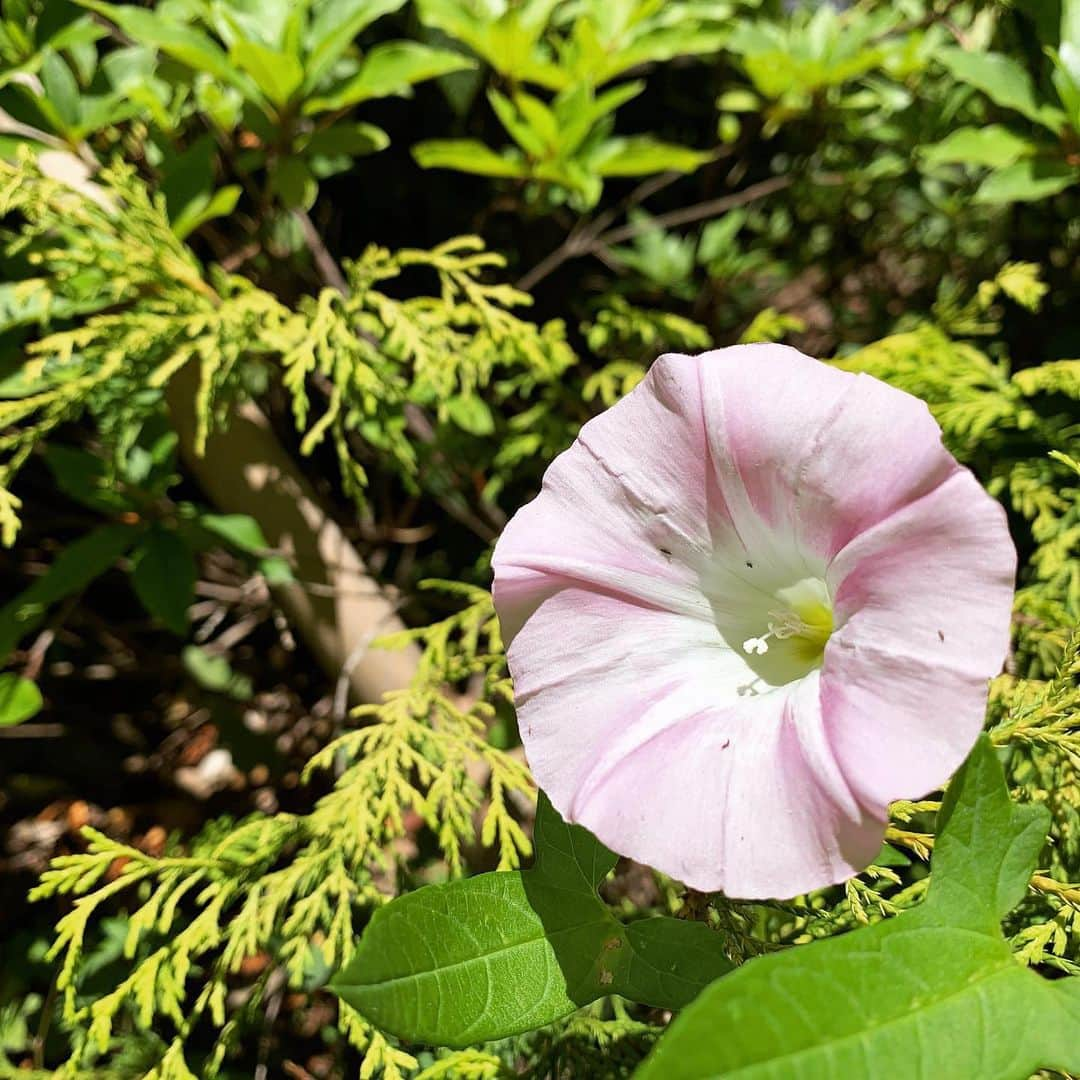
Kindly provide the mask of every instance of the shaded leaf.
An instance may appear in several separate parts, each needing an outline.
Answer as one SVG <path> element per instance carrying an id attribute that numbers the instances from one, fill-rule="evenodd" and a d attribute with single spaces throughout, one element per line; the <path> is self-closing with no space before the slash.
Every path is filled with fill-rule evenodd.
<path id="1" fill-rule="evenodd" d="M 179 239 L 183 239 L 208 221 L 231 214 L 235 208 L 242 192 L 241 185 L 227 185 L 218 189 L 211 195 L 194 200 L 186 206 L 184 210 L 172 223 L 173 231 Z"/>
<path id="2" fill-rule="evenodd" d="M 174 532 L 159 527 L 148 532 L 134 555 L 132 583 L 138 598 L 148 612 L 161 620 L 170 630 L 181 636 L 186 635 L 188 628 L 187 610 L 193 600 L 196 569 L 192 554 L 186 543 Z"/>
<path id="3" fill-rule="evenodd" d="M 45 574 L 0 610 L 0 659 L 7 657 L 22 638 L 40 624 L 52 605 L 68 596 L 79 592 L 109 568 L 131 546 L 138 534 L 134 529 L 117 525 L 106 525 L 69 544 L 56 559 Z"/>
<path id="4" fill-rule="evenodd" d="M 113 513 L 131 508 L 131 502 L 110 484 L 105 462 L 96 455 L 86 450 L 57 444 L 48 444 L 44 449 L 45 460 L 60 490 L 69 497 L 96 510 Z"/>
<path id="5" fill-rule="evenodd" d="M 190 645 L 184 647 L 181 654 L 182 661 L 187 671 L 202 688 L 217 693 L 221 693 L 240 701 L 249 700 L 253 692 L 252 682 L 248 677 L 235 671 L 224 656 L 213 654 L 198 646 Z"/>

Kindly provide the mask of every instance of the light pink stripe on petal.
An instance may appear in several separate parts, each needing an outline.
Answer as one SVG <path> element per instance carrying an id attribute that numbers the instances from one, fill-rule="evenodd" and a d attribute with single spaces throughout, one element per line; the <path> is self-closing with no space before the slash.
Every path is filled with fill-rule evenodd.
<path id="1" fill-rule="evenodd" d="M 494 598 L 508 646 L 522 740 L 538 782 L 564 817 L 584 825 L 617 852 L 641 860 L 697 888 L 750 898 L 788 896 L 843 880 L 866 865 L 878 851 L 890 800 L 919 797 L 942 783 L 966 756 L 984 720 L 987 679 L 999 670 L 1007 646 L 1015 557 L 1002 510 L 942 447 L 939 430 L 923 403 L 874 379 L 838 371 L 782 346 L 740 346 L 694 357 L 665 355 L 627 399 L 584 426 L 577 442 L 550 466 L 539 496 L 515 515 L 496 547 Z"/>
<path id="2" fill-rule="evenodd" d="M 1007 652 L 1016 560 L 1002 507 L 987 495 L 969 471 L 957 469 L 944 484 L 854 539 L 835 559 L 829 569 L 839 627 L 827 645 L 823 675 L 823 699 L 831 737 L 846 775 L 870 805 L 883 805 L 896 798 L 917 798 L 940 786 L 962 762 L 983 724 L 987 681 L 1000 672 Z"/>

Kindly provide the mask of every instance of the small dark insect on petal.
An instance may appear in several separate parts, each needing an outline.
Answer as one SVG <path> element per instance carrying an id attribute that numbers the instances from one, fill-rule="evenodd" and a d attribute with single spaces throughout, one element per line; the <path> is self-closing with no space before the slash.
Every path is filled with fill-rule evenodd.
<path id="1" fill-rule="evenodd" d="M 753 564 L 751 561 L 747 560 L 745 564 L 747 568 L 753 568 Z"/>
<path id="2" fill-rule="evenodd" d="M 944 632 L 939 629 L 937 632 L 940 641 L 944 643 L 945 637 Z"/>

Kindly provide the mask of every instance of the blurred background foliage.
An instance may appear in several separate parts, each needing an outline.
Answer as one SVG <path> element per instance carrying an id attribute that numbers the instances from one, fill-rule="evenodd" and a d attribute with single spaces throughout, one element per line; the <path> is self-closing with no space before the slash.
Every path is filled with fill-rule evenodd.
<path id="1" fill-rule="evenodd" d="M 662 1018 L 609 1001 L 528 1039 L 450 1055 L 395 1044 L 321 990 L 375 904 L 425 882 L 517 862 L 529 853 L 532 794 L 513 725 L 512 696 L 487 592 L 491 542 L 583 422 L 633 387 L 659 352 L 776 339 L 898 384 L 928 401 L 951 447 L 1007 506 L 1022 557 L 1012 657 L 993 691 L 988 722 L 1018 790 L 1055 811 L 1044 868 L 1010 930 L 1019 958 L 1046 971 L 1080 972 L 1080 726 L 1075 627 L 1080 619 L 1080 291 L 1080 4 L 1052 0 L 807 3 L 762 0 L 172 0 L 142 6 L 86 0 L 0 0 L 0 531 L 4 542 L 0 693 L 0 1074 L 95 1077 L 624 1076 L 650 1047 Z M 843 887 L 781 905 L 749 905 L 691 894 L 635 865 L 622 863 L 604 893 L 623 914 L 669 909 L 717 926 L 736 960 L 894 914 L 922 896 L 934 801 L 897 805 L 882 863 Z"/>

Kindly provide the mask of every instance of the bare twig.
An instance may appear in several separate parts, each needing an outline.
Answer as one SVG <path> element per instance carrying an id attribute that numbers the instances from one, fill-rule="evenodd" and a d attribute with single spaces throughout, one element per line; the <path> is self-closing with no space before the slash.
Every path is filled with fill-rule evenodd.
<path id="1" fill-rule="evenodd" d="M 763 198 L 790 186 L 795 181 L 791 175 L 783 175 L 761 181 L 737 192 L 604 231 L 618 214 L 610 211 L 572 231 L 565 241 L 518 281 L 518 287 L 527 291 L 568 260 L 586 255 L 610 260 L 609 247 L 656 228 L 666 228 L 712 218 Z M 839 182 L 841 178 L 834 173 L 815 178 L 817 182 L 827 184 Z M 653 193 L 645 186 L 641 186 L 648 193 Z M 657 184 L 653 191 L 665 185 Z"/>
<path id="2" fill-rule="evenodd" d="M 347 280 L 329 250 L 306 210 L 296 209 L 294 215 L 301 227 L 305 242 L 310 251 L 316 268 L 325 283 L 343 295 L 347 294 L 348 288 Z"/>
<path id="3" fill-rule="evenodd" d="M 621 215 L 685 175 L 674 171 L 670 171 L 649 178 L 641 183 L 618 205 L 600 214 L 592 220 L 579 222 L 571 231 L 564 242 L 519 279 L 515 286 L 523 291 L 528 291 L 568 260 L 591 251 L 597 237 Z"/>
<path id="4" fill-rule="evenodd" d="M 629 224 L 605 233 L 598 237 L 596 243 L 608 246 L 618 243 L 656 228 L 667 228 L 713 218 L 739 207 L 749 204 L 790 186 L 794 179 L 789 175 L 768 178 L 734 193 Z"/>

